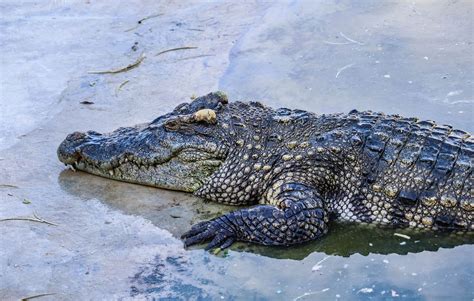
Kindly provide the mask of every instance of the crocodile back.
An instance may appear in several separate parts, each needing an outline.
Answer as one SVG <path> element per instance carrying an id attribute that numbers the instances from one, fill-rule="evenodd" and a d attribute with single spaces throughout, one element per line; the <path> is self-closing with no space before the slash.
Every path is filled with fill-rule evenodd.
<path id="1" fill-rule="evenodd" d="M 341 211 L 341 205 L 346 205 L 346 212 L 340 212 L 343 218 L 393 225 L 440 229 L 459 229 L 464 230 L 472 228 L 473 209 L 473 177 L 472 170 L 474 158 L 474 140 L 470 134 L 445 125 L 438 125 L 431 121 L 420 121 L 415 118 L 403 118 L 397 115 L 386 115 L 379 113 L 354 111 L 342 118 L 347 120 L 343 136 L 338 143 L 343 144 L 343 155 L 346 167 L 344 173 L 340 178 L 341 189 L 339 198 L 343 201 L 336 205 L 336 211 Z M 346 188 L 348 179 L 355 179 L 356 187 L 351 186 L 350 191 Z M 355 187 L 358 193 L 353 193 Z M 346 195 L 352 195 L 349 199 Z"/>

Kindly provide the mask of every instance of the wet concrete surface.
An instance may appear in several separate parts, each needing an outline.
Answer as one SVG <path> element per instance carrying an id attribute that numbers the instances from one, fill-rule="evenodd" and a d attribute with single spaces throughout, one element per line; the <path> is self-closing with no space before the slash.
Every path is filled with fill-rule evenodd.
<path id="1" fill-rule="evenodd" d="M 367 109 L 437 120 L 473 132 L 472 4 L 466 0 L 434 4 L 367 1 L 357 3 L 304 1 L 271 4 L 260 2 L 242 4 L 169 1 L 104 2 L 72 1 L 26 2 L 4 1 L 0 6 L 1 95 L 0 142 L 0 219 L 36 215 L 57 225 L 23 221 L 0 221 L 0 295 L 2 300 L 13 300 L 39 294 L 51 294 L 42 300 L 128 300 L 161 299 L 311 300 L 316 298 L 334 300 L 398 299 L 415 300 L 473 299 L 472 236 L 463 236 L 408 232 L 410 241 L 393 235 L 394 231 L 348 225 L 333 225 L 330 235 L 320 241 L 292 248 L 272 248 L 237 243 L 228 253 L 215 256 L 198 247 L 186 251 L 178 237 L 194 223 L 221 214 L 233 208 L 201 201 L 188 194 L 117 182 L 66 169 L 56 158 L 56 147 L 69 132 L 91 130 L 102 132 L 151 120 L 191 97 L 219 89 L 227 91 L 231 99 L 258 99 L 276 107 L 284 106 L 320 112 L 336 112 L 354 109 Z M 99 75 L 87 71 L 118 68 L 132 63 L 143 53 L 146 59 L 136 68 L 124 73 Z M 184 46 L 198 47 L 155 56 L 162 50 Z"/>

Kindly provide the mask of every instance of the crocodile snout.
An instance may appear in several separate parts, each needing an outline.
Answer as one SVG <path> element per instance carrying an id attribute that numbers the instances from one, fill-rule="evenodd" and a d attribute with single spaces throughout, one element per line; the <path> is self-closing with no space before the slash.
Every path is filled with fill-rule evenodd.
<path id="1" fill-rule="evenodd" d="M 58 148 L 57 153 L 58 157 L 60 161 L 66 164 L 72 164 L 82 157 L 79 152 L 81 145 L 87 142 L 89 138 L 88 134 L 80 132 L 75 132 L 68 135 Z"/>

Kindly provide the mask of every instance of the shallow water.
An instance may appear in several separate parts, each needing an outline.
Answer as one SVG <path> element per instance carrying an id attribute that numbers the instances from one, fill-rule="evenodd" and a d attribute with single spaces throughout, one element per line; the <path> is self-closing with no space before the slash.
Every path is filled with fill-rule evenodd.
<path id="1" fill-rule="evenodd" d="M 2 54 L 0 140 L 0 218 L 37 214 L 59 226 L 22 222 L 0 222 L 0 297 L 9 300 L 44 293 L 55 293 L 43 300 L 171 298 L 188 299 L 287 300 L 447 300 L 469 300 L 473 298 L 473 235 L 465 236 L 382 229 L 365 226 L 332 224 L 330 233 L 322 240 L 290 248 L 271 248 L 240 243 L 216 256 L 197 247 L 185 251 L 178 237 L 195 222 L 216 216 L 234 208 L 200 201 L 188 194 L 117 182 L 66 169 L 56 160 L 55 149 L 66 134 L 76 130 L 110 131 L 118 127 L 151 120 L 193 95 L 219 89 L 227 91 L 231 99 L 257 99 L 276 107 L 284 106 L 324 113 L 367 109 L 431 119 L 473 132 L 473 6 L 468 0 L 436 3 L 366 1 L 353 3 L 340 1 L 294 1 L 274 4 L 180 3 L 129 2 L 94 3 L 69 1 L 33 2 L 20 5 L 12 1 L 1 4 L 0 50 Z M 86 71 L 126 66 L 144 52 L 146 60 L 135 70 L 115 75 L 91 75 Z M 180 46 L 195 46 L 199 49 L 154 56 L 159 51 Z M 159 14 L 164 14 L 136 24 L 138 19 Z M 79 104 L 83 100 L 93 101 L 92 105 Z M 410 240 L 393 234 L 409 235 Z"/>
<path id="2" fill-rule="evenodd" d="M 263 99 L 277 105 L 302 108 L 322 113 L 346 112 L 352 109 L 380 111 L 434 120 L 472 131 L 474 127 L 472 122 L 474 98 L 473 83 L 474 78 L 472 50 L 473 28 L 472 3 L 468 1 L 434 4 L 403 1 L 388 3 L 379 1 L 339 2 L 296 1 L 274 7 L 267 12 L 261 22 L 245 35 L 232 50 L 230 67 L 220 81 L 220 86 L 234 98 Z"/>

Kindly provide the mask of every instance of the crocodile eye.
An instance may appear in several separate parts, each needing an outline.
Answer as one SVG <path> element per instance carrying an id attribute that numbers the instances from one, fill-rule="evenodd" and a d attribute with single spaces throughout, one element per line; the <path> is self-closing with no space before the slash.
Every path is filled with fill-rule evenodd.
<path id="1" fill-rule="evenodd" d="M 193 130 L 193 124 L 217 124 L 217 117 L 215 111 L 211 109 L 202 109 L 192 114 L 174 116 L 167 120 L 164 124 L 164 129 L 171 131 L 175 131 L 179 130 L 188 131 L 188 132 Z"/>
<path id="2" fill-rule="evenodd" d="M 166 121 L 164 125 L 165 129 L 172 131 L 175 131 L 179 129 L 179 122 L 178 122 L 175 120 L 170 120 Z"/>

